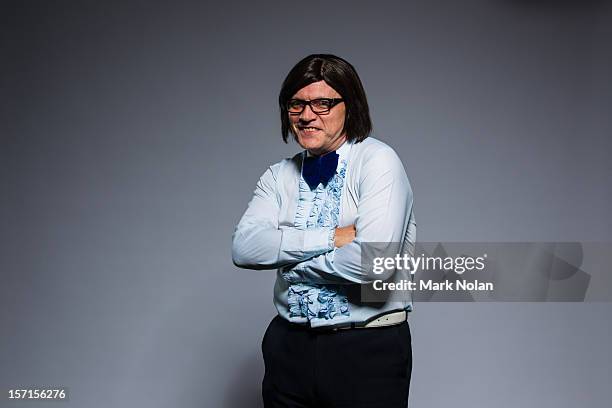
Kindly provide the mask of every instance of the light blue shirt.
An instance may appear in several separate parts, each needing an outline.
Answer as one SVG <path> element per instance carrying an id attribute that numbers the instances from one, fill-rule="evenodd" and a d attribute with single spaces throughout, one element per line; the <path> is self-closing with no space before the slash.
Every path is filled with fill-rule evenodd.
<path id="1" fill-rule="evenodd" d="M 291 322 L 309 324 L 313 327 L 366 322 L 382 314 L 396 310 L 412 310 L 412 302 L 405 292 L 400 298 L 391 296 L 383 303 L 369 303 L 361 301 L 361 285 L 370 283 L 375 279 L 362 271 L 361 244 L 372 242 L 399 245 L 402 252 L 413 254 L 416 232 L 413 211 L 413 193 L 401 161 L 392 148 L 371 136 L 360 143 L 345 142 L 337 151 L 339 158 L 336 173 L 325 187 L 321 184 L 312 192 L 301 176 L 302 164 L 307 152 L 303 152 L 270 166 L 258 181 L 254 194 L 233 235 L 232 256 L 236 266 L 252 269 L 277 269 L 277 277 L 274 289 L 274 304 L 280 316 Z M 334 228 L 352 225 L 356 227 L 356 238 L 350 243 L 339 248 L 334 247 Z M 409 273 L 397 270 L 391 280 L 410 279 Z"/>

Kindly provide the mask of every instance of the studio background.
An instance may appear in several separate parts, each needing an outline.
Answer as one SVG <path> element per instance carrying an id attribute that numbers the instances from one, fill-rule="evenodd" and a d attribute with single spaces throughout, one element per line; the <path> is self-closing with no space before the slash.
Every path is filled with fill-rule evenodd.
<path id="1" fill-rule="evenodd" d="M 376 137 L 391 145 L 403 160 L 414 191 L 419 241 L 612 241 L 611 123 L 612 93 L 612 7 L 607 1 L 426 1 L 194 2 L 3 2 L 0 68 L 0 370 L 1 406 L 43 406 L 6 400 L 7 388 L 50 385 L 67 386 L 73 407 L 260 407 L 260 384 L 264 370 L 259 345 L 268 321 L 276 314 L 272 304 L 273 271 L 240 270 L 231 264 L 231 235 L 265 167 L 299 151 L 299 145 L 281 143 L 277 99 L 282 79 L 297 61 L 310 53 L 329 52 L 344 57 L 356 67 L 368 94 Z M 410 317 L 414 357 L 410 402 L 411 407 L 600 407 L 609 405 L 612 377 L 612 305 L 608 303 L 421 303 Z"/>

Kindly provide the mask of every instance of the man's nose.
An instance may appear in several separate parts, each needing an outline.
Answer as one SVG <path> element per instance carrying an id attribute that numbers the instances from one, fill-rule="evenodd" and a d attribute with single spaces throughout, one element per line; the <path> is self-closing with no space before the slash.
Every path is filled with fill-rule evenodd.
<path id="1" fill-rule="evenodd" d="M 310 121 L 315 120 L 317 115 L 313 112 L 311 107 L 308 103 L 304 108 L 299 117 L 300 120 L 309 122 Z"/>

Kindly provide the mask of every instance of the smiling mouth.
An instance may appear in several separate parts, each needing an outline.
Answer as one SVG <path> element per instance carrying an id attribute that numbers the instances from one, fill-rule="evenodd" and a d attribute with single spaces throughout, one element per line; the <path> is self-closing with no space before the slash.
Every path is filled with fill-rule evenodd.
<path id="1" fill-rule="evenodd" d="M 306 133 L 312 133 L 320 130 L 319 128 L 313 127 L 309 127 L 299 126 L 298 129 Z"/>

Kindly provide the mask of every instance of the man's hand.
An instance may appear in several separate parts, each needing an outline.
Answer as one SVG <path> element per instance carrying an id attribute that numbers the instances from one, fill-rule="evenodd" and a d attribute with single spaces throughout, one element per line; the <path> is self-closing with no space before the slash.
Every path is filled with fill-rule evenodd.
<path id="1" fill-rule="evenodd" d="M 341 247 L 349 243 L 354 240 L 356 236 L 356 232 L 355 225 L 351 225 L 349 226 L 335 229 L 335 234 L 334 243 L 337 248 Z"/>

